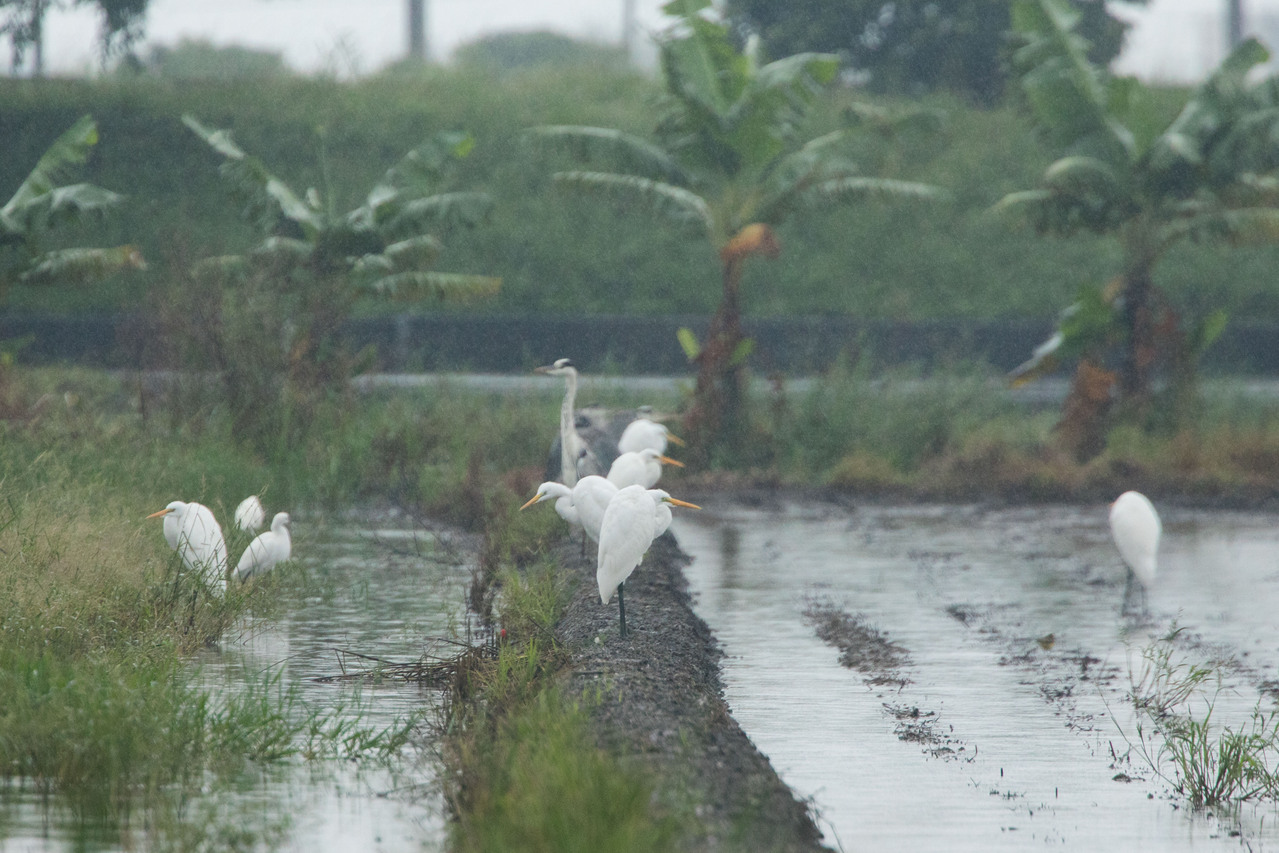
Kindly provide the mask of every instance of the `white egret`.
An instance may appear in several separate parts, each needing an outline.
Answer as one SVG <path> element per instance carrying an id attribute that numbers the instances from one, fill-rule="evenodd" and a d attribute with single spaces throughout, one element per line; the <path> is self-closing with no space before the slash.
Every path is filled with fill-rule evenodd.
<path id="1" fill-rule="evenodd" d="M 518 509 L 521 511 L 544 500 L 555 498 L 555 507 L 557 514 L 572 526 L 581 526 L 578 510 L 574 505 L 572 488 L 556 481 L 548 481 L 541 484 L 532 498 Z"/>
<path id="2" fill-rule="evenodd" d="M 1127 491 L 1119 496 L 1111 505 L 1109 519 L 1113 540 L 1129 570 L 1121 612 L 1129 612 L 1132 597 L 1135 591 L 1134 578 L 1138 581 L 1141 588 L 1142 612 L 1146 611 L 1146 591 L 1154 584 L 1157 568 L 1157 551 L 1162 529 L 1160 519 L 1153 505 L 1145 495 L 1135 491 Z"/>
<path id="3" fill-rule="evenodd" d="M 170 547 L 179 552 L 185 566 L 191 570 L 197 571 L 213 589 L 226 589 L 227 553 L 221 528 L 213 514 L 206 506 L 194 502 L 172 501 L 163 510 L 150 514 L 147 518 L 164 517 L 163 534 Z"/>
<path id="4" fill-rule="evenodd" d="M 286 511 L 274 514 L 270 529 L 257 536 L 244 551 L 237 565 L 236 575 L 242 582 L 255 575 L 263 574 L 274 568 L 277 563 L 289 560 L 291 553 L 290 516 Z"/>
<path id="5" fill-rule="evenodd" d="M 662 463 L 683 467 L 683 463 L 665 456 L 652 448 L 620 454 L 614 461 L 606 478 L 620 489 L 632 485 L 639 485 L 646 489 L 654 487 L 660 478 Z"/>
<path id="6" fill-rule="evenodd" d="M 700 509 L 696 505 L 673 498 L 665 491 L 658 489 L 649 490 L 639 485 L 632 485 L 621 489 L 609 502 L 603 518 L 600 532 L 597 565 L 597 582 L 602 603 L 607 604 L 616 590 L 619 602 L 620 636 L 627 637 L 624 602 L 624 583 L 641 561 L 655 539 L 667 530 L 672 520 L 670 505 Z"/>
<path id="7" fill-rule="evenodd" d="M 580 479 L 573 489 L 573 502 L 579 516 L 580 523 L 589 538 L 595 542 L 599 541 L 605 512 L 612 499 L 618 494 L 619 488 L 613 483 L 600 475 L 588 475 Z"/>
<path id="8" fill-rule="evenodd" d="M 580 469 L 590 474 L 598 474 L 603 470 L 593 453 L 577 431 L 574 407 L 577 390 L 578 374 L 570 359 L 560 358 L 551 365 L 536 368 L 534 372 L 546 375 L 564 376 L 566 381 L 566 392 L 561 406 L 560 427 L 560 437 L 561 481 L 571 488 L 577 481 Z"/>
<path id="9" fill-rule="evenodd" d="M 589 475 L 580 479 L 571 490 L 559 482 L 543 482 L 534 497 L 519 508 L 522 510 L 539 502 L 554 498 L 556 511 L 569 524 L 581 527 L 590 540 L 598 542 L 604 513 L 610 500 L 618 491 L 616 486 L 604 478 L 597 475 Z"/>
<path id="10" fill-rule="evenodd" d="M 236 508 L 234 518 L 237 527 L 244 532 L 251 533 L 261 528 L 265 520 L 265 511 L 257 495 L 251 495 L 243 500 Z"/>
<path id="11" fill-rule="evenodd" d="M 666 426 L 643 416 L 629 423 L 618 440 L 618 448 L 621 453 L 637 452 L 649 448 L 656 450 L 660 454 L 665 454 L 669 441 L 681 446 L 685 443 L 677 436 L 670 432 Z"/>

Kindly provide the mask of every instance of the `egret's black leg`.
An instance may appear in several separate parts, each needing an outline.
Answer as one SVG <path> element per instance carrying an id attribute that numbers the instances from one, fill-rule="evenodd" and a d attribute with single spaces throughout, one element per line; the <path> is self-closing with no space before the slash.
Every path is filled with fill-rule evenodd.
<path id="1" fill-rule="evenodd" d="M 619 611 L 620 623 L 620 635 L 622 639 L 628 637 L 625 619 L 625 612 L 623 592 L 624 584 L 619 583 L 617 591 L 618 593 Z"/>
<path id="2" fill-rule="evenodd" d="M 1124 595 L 1121 607 L 1121 615 L 1127 615 L 1131 613 L 1133 608 L 1134 586 L 1135 577 L 1131 569 L 1128 569 Z"/>

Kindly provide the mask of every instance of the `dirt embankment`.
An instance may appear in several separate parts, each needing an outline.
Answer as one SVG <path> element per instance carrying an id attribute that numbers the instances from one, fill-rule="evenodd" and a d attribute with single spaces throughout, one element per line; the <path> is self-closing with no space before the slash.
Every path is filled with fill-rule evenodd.
<path id="1" fill-rule="evenodd" d="M 619 638 L 616 598 L 607 607 L 599 602 L 593 560 L 581 557 L 577 542 L 560 550 L 560 564 L 580 579 L 557 634 L 571 653 L 571 662 L 561 675 L 573 692 L 599 692 L 600 701 L 594 705 L 593 721 L 602 745 L 650 766 L 661 781 L 657 797 L 676 808 L 691 802 L 704 836 L 692 841 L 706 850 L 821 851 L 820 834 L 806 805 L 796 799 L 733 718 L 725 702 L 719 666 L 722 653 L 708 626 L 694 613 L 682 568 L 689 560 L 669 534 L 658 540 L 625 586 L 629 637 Z"/>

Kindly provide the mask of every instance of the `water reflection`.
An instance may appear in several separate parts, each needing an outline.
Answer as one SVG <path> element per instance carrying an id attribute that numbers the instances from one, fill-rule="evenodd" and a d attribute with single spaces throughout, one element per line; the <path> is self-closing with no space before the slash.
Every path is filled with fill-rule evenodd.
<path id="1" fill-rule="evenodd" d="M 437 699 L 435 692 L 404 684 L 318 683 L 314 678 L 342 672 L 342 650 L 390 660 L 411 662 L 423 653 L 428 637 L 448 635 L 457 625 L 469 572 L 462 554 L 421 529 L 363 520 L 334 525 L 299 518 L 294 525 L 295 582 L 282 583 L 282 614 L 268 620 L 251 620 L 216 648 L 204 651 L 191 662 L 201 682 L 213 696 L 242 691 L 278 675 L 280 686 L 296 688 L 307 711 L 337 712 L 337 718 L 379 728 L 429 709 Z M 179 807 L 150 816 L 141 846 L 147 849 L 263 849 L 317 853 L 357 850 L 411 851 L 444 849 L 444 818 L 431 755 L 411 750 L 394 769 L 339 761 L 294 762 L 257 769 L 232 790 L 210 790 Z M 11 790 L 0 816 L 0 851 L 122 850 L 120 828 L 82 825 L 33 791 Z"/>
<path id="2" fill-rule="evenodd" d="M 1279 663 L 1273 615 L 1279 599 L 1279 530 L 1263 515 L 1166 511 L 1159 579 L 1149 598 L 1156 625 L 1133 631 L 1118 619 L 1125 571 L 1109 540 L 1105 507 L 1012 509 L 941 506 L 858 509 L 789 505 L 779 510 L 713 510 L 677 519 L 673 529 L 695 560 L 688 570 L 700 612 L 724 644 L 728 699 L 737 719 L 797 792 L 815 799 L 829 841 L 856 850 L 1019 850 L 1033 843 L 1083 850 L 1185 850 L 1241 843 L 1211 816 L 1188 817 L 1161 782 L 1121 759 L 1128 748 L 1119 730 L 1135 731 L 1121 701 L 1130 652 L 1175 620 L 1187 628 L 1188 650 L 1207 656 L 1233 650 L 1241 663 L 1215 713 L 1223 722 L 1248 711 L 1257 698 L 1256 682 Z M 869 685 L 861 675 L 838 665 L 838 652 L 818 639 L 802 612 L 815 597 L 866 616 L 867 621 L 910 650 L 906 686 Z M 885 709 L 917 710 L 958 751 L 947 761 L 895 736 L 898 720 Z M 1272 810 L 1246 807 L 1238 822 L 1253 850 L 1279 842 Z M 1051 652 L 1035 641 L 1050 632 L 1056 636 Z M 1130 784 L 1113 780 L 1120 771 L 1139 778 Z"/>

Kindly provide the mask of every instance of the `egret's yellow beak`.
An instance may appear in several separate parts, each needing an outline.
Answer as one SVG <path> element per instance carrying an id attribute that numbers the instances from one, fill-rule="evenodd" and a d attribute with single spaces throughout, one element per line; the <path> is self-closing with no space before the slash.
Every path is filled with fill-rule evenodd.
<path id="1" fill-rule="evenodd" d="M 169 508 L 166 508 L 149 515 L 145 518 L 150 519 L 160 517 L 168 514 L 173 511 Z"/>
<path id="2" fill-rule="evenodd" d="M 700 510 L 700 506 L 674 498 L 668 497 L 665 501 L 673 505 Z"/>
<path id="3" fill-rule="evenodd" d="M 548 372 L 553 369 L 553 365 L 549 365 L 547 366 L 542 366 L 535 368 L 533 372 L 539 374 L 544 374 Z"/>
<path id="4" fill-rule="evenodd" d="M 685 467 L 683 463 L 677 460 L 664 456 L 658 456 L 657 460 L 662 463 L 676 466 L 677 467 Z"/>
<path id="5" fill-rule="evenodd" d="M 666 435 L 667 439 L 672 442 L 681 447 L 685 446 L 685 441 L 674 434 L 668 431 Z"/>
<path id="6" fill-rule="evenodd" d="M 526 508 L 535 504 L 545 497 L 545 495 L 537 494 L 531 499 L 519 508 L 521 511 Z"/>

